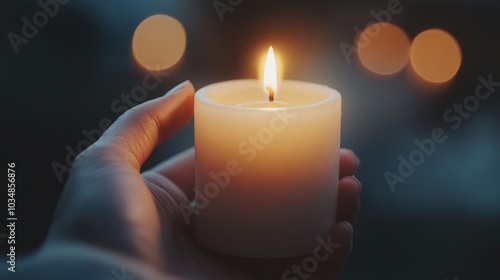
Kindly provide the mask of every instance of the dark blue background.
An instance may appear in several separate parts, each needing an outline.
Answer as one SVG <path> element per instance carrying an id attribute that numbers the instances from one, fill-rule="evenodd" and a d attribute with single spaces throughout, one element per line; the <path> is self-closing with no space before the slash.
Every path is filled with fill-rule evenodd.
<path id="1" fill-rule="evenodd" d="M 428 28 L 442 28 L 453 34 L 461 46 L 463 57 L 461 68 L 451 82 L 441 86 L 429 86 L 415 80 L 409 65 L 399 73 L 388 77 L 378 76 L 365 70 L 356 57 L 348 64 L 339 47 L 340 42 L 353 43 L 356 26 L 363 28 L 372 18 L 369 11 L 385 9 L 388 1 L 269 1 L 245 0 L 220 21 L 211 1 L 192 0 L 106 1 L 74 0 L 63 6 L 58 14 L 15 54 L 6 36 L 10 32 L 20 33 L 23 15 L 29 18 L 40 9 L 35 1 L 3 1 L 0 5 L 2 46 L 0 66 L 2 127 L 3 162 L 17 162 L 18 253 L 28 253 L 40 246 L 46 235 L 56 203 L 65 183 L 59 181 L 51 166 L 54 161 L 65 163 L 67 145 L 74 149 L 85 137 L 81 131 L 96 129 L 103 118 L 115 119 L 119 116 L 110 109 L 110 104 L 123 93 L 128 94 L 148 74 L 135 63 L 131 53 L 131 39 L 136 26 L 146 17 L 159 13 L 171 15 L 183 23 L 187 33 L 187 47 L 184 57 L 159 87 L 148 93 L 147 99 L 155 98 L 183 80 L 190 79 L 197 88 L 222 80 L 257 77 L 256 60 L 272 44 L 285 60 L 286 78 L 322 83 L 337 89 L 343 96 L 342 146 L 352 148 L 359 154 L 362 164 L 356 176 L 363 182 L 362 207 L 355 229 L 354 248 L 342 279 L 500 279 L 500 163 L 499 88 L 455 131 L 442 118 L 444 112 L 474 92 L 479 74 L 500 81 L 500 39 L 499 22 L 500 4 L 492 1 L 401 1 L 403 12 L 393 16 L 391 22 L 401 27 L 412 38 Z M 397 172 L 399 154 L 406 158 L 416 147 L 413 140 L 428 138 L 434 128 L 442 128 L 448 137 L 421 166 L 392 192 L 383 176 L 386 171 Z M 193 123 L 160 147 L 145 167 L 193 145 Z"/>

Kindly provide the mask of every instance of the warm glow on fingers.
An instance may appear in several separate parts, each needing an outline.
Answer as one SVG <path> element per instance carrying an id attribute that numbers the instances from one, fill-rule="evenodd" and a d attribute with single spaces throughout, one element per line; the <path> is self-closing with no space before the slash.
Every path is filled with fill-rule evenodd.
<path id="1" fill-rule="evenodd" d="M 153 15 L 142 21 L 135 30 L 132 42 L 132 50 L 135 58 L 138 63 L 145 68 L 151 70 L 162 70 L 167 69 L 173 66 L 182 58 L 186 45 L 186 36 L 185 31 L 181 23 L 174 18 L 166 15 Z"/>
<path id="2" fill-rule="evenodd" d="M 398 72 L 408 63 L 410 44 L 410 40 L 404 31 L 400 28 L 392 24 L 384 23 L 376 23 L 365 28 L 356 41 L 356 46 L 359 58 L 364 67 L 377 74 L 384 75 L 390 75 Z"/>
<path id="3" fill-rule="evenodd" d="M 459 69 L 462 61 L 462 56 L 459 44 L 452 35 L 445 31 L 440 29 L 431 29 L 423 32 L 416 36 L 412 44 L 410 55 L 411 63 L 413 68 L 418 75 L 429 82 L 437 83 L 441 83 L 449 81 L 455 76 Z"/>

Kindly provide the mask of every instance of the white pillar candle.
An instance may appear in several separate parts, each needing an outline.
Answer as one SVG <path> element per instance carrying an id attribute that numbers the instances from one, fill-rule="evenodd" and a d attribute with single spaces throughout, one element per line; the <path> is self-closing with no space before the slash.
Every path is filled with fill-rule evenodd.
<path id="1" fill-rule="evenodd" d="M 295 81 L 283 81 L 279 88 L 279 94 L 273 106 L 262 98 L 262 83 L 257 80 L 235 80 L 210 85 L 199 90 L 195 95 L 196 203 L 195 231 L 197 239 L 201 245 L 211 250 L 229 255 L 260 258 L 273 258 L 297 256 L 312 253 L 317 244 L 316 239 L 320 237 L 325 238 L 335 222 L 338 183 L 341 105 L 341 95 L 329 87 L 311 83 Z"/>

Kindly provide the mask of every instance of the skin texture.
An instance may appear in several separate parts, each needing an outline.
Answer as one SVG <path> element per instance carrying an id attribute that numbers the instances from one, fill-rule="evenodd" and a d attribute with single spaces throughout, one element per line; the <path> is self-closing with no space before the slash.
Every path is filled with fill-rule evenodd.
<path id="1" fill-rule="evenodd" d="M 78 156 L 59 202 L 47 240 L 39 251 L 23 260 L 17 269 L 14 279 L 223 279 L 282 279 L 282 275 L 294 265 L 300 266 L 306 256 L 294 258 L 265 260 L 230 257 L 211 252 L 199 246 L 194 239 L 192 224 L 187 225 L 179 211 L 177 205 L 190 202 L 193 198 L 194 178 L 194 149 L 189 149 L 141 174 L 141 166 L 157 146 L 181 129 L 193 116 L 194 89 L 191 83 L 185 81 L 164 96 L 137 106 L 124 114 L 110 127 L 98 141 Z M 352 246 L 352 228 L 359 210 L 361 185 L 353 175 L 359 164 L 358 158 L 351 150 L 341 149 L 340 162 L 340 174 L 337 223 L 331 230 L 331 241 L 340 245 L 325 261 L 321 261 L 317 270 L 306 275 L 308 279 L 337 279 L 350 253 Z M 291 274 L 287 279 L 304 279 L 296 274 Z"/>

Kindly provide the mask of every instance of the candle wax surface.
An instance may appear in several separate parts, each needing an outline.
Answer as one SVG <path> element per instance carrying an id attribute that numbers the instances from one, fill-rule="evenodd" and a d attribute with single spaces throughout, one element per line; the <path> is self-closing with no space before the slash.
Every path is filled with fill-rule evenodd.
<path id="1" fill-rule="evenodd" d="M 279 84 L 280 89 L 275 94 L 275 101 L 269 102 L 267 94 L 261 84 L 256 80 L 237 80 L 222 83 L 228 83 L 228 87 L 219 88 L 215 91 L 208 92 L 207 95 L 199 98 L 207 102 L 222 105 L 253 108 L 266 108 L 269 103 L 274 103 L 275 105 L 283 107 L 294 107 L 314 104 L 326 99 L 330 96 L 328 92 L 316 92 L 313 94 L 308 94 L 304 92 L 302 86 L 307 84 L 313 86 L 313 89 L 322 87 L 327 88 L 326 86 L 297 81 L 284 81 Z M 238 86 L 238 82 L 245 84 L 243 88 Z"/>
<path id="2" fill-rule="evenodd" d="M 236 105 L 237 107 L 248 108 L 269 108 L 267 109 L 275 108 L 290 107 L 290 103 L 286 102 L 278 101 L 271 101 L 273 102 L 267 101 L 254 101 L 256 102 L 251 102 L 241 103 Z"/>
<path id="3" fill-rule="evenodd" d="M 213 251 L 236 256 L 262 258 L 275 258 L 297 256 L 311 253 L 318 244 L 316 238 L 325 238 L 335 223 L 338 180 L 338 156 L 340 141 L 341 96 L 338 92 L 328 87 L 307 82 L 287 81 L 280 82 L 273 104 L 268 101 L 261 82 L 257 80 L 235 80 L 211 85 L 201 89 L 195 94 L 195 109 L 196 203 L 195 230 L 197 239 L 201 245 Z"/>

